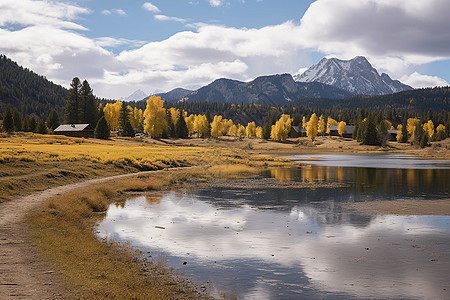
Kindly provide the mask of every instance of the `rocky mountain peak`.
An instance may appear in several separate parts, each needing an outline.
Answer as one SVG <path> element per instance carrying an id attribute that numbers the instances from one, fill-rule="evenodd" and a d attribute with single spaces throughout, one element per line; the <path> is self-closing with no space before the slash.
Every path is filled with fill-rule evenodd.
<path id="1" fill-rule="evenodd" d="M 324 58 L 317 64 L 312 66 L 302 74 L 297 75 L 293 78 L 298 82 L 318 82 L 334 86 L 347 91 L 353 94 L 378 95 L 395 93 L 412 89 L 411 87 L 404 84 L 397 80 L 393 80 L 386 74 L 379 75 L 378 71 L 374 68 L 366 58 L 362 56 L 358 56 L 350 60 L 342 60 L 335 58 Z"/>

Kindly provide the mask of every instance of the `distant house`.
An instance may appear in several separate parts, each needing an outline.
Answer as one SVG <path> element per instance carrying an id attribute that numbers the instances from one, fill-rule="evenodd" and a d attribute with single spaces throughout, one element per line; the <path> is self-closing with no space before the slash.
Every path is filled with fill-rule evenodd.
<path id="1" fill-rule="evenodd" d="M 392 141 L 397 141 L 397 136 L 398 130 L 388 130 L 389 136 L 389 140 Z"/>
<path id="2" fill-rule="evenodd" d="M 66 125 L 61 125 L 54 130 L 54 133 L 58 135 L 63 135 L 72 137 L 76 137 L 93 138 L 94 136 L 94 129 L 88 124 L 64 124 Z"/>
<path id="3" fill-rule="evenodd" d="M 347 124 L 345 134 L 344 132 L 343 137 L 348 138 L 352 138 L 353 133 L 355 129 L 355 126 L 348 125 Z M 329 135 L 332 136 L 339 136 L 338 130 L 338 126 L 329 126 L 330 131 Z"/>
<path id="4" fill-rule="evenodd" d="M 298 126 L 292 126 L 289 135 L 290 138 L 306 137 L 306 129 L 302 128 Z"/>

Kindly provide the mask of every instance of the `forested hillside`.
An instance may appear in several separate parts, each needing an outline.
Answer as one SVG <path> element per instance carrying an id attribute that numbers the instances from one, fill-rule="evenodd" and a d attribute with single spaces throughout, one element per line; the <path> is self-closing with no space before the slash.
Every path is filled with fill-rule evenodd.
<path id="1" fill-rule="evenodd" d="M 8 105 L 18 110 L 21 114 L 25 116 L 34 114 L 41 118 L 47 118 L 51 110 L 55 109 L 61 117 L 62 116 L 67 96 L 67 90 L 63 87 L 54 83 L 26 68 L 20 66 L 4 55 L 0 55 L 0 114 L 4 111 Z"/>
<path id="2" fill-rule="evenodd" d="M 311 107 L 332 108 L 364 108 L 374 110 L 403 109 L 415 112 L 427 111 L 427 110 L 431 109 L 436 112 L 445 111 L 450 111 L 450 105 L 449 99 L 450 93 L 450 86 L 441 87 L 417 89 L 388 95 L 370 96 L 364 96 L 362 95 L 344 99 L 317 99 L 319 98 L 300 99 L 295 103 L 298 105 L 303 105 Z"/>

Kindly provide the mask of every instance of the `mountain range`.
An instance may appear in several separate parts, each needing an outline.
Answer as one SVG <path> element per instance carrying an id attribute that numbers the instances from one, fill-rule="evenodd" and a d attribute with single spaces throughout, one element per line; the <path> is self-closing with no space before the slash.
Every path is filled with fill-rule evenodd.
<path id="1" fill-rule="evenodd" d="M 164 100 L 171 102 L 181 101 L 232 103 L 251 103 L 260 104 L 283 105 L 302 99 L 315 98 L 342 99 L 357 95 L 381 95 L 397 93 L 414 89 L 397 80 L 393 80 L 385 73 L 379 74 L 377 70 L 371 65 L 365 57 L 358 56 L 350 60 L 341 60 L 334 58 L 324 58 L 317 64 L 312 66 L 302 74 L 298 74 L 293 77 L 289 74 L 285 74 L 259 77 L 250 82 L 243 82 L 224 78 L 219 79 L 191 93 L 189 90 L 177 89 L 168 93 L 157 94 Z"/>
<path id="2" fill-rule="evenodd" d="M 414 89 L 404 84 L 397 80 L 393 80 L 385 73 L 379 74 L 376 69 L 372 66 L 366 58 L 361 56 L 358 56 L 350 60 L 342 60 L 335 58 L 324 58 L 317 64 L 312 66 L 302 74 L 295 75 L 294 78 L 297 82 L 318 82 L 336 87 L 347 91 L 355 95 L 380 95 L 396 93 Z"/>
<path id="3" fill-rule="evenodd" d="M 206 102 L 233 103 L 249 103 L 260 104 L 283 105 L 291 103 L 301 98 L 328 98 L 341 99 L 351 96 L 352 94 L 338 88 L 320 83 L 314 82 L 310 83 L 296 82 L 290 74 L 281 74 L 283 75 L 261 76 L 250 82 L 244 82 L 222 78 L 214 81 L 210 84 L 195 91 L 184 97 L 181 101 L 186 101 L 197 102 L 202 101 Z"/>

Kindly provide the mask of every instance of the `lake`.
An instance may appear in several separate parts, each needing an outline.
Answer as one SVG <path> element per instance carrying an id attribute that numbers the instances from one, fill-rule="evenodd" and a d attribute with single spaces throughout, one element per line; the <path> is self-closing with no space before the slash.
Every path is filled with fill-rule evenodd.
<path id="1" fill-rule="evenodd" d="M 177 191 L 134 197 L 121 204 L 111 205 L 105 218 L 96 229 L 100 238 L 130 243 L 143 252 L 145 258 L 157 262 L 162 259 L 179 273 L 204 286 L 212 296 L 245 299 L 350 299 L 371 298 L 450 299 L 450 216 L 400 216 L 390 215 L 370 216 L 343 209 L 339 203 L 362 201 L 412 199 L 448 199 L 450 169 L 446 161 L 439 162 L 410 157 L 378 155 L 356 156 L 354 162 L 346 156 L 342 156 L 342 164 L 338 163 L 339 155 L 309 156 L 291 158 L 297 160 L 306 159 L 307 166 L 299 168 L 276 168 L 262 173 L 261 177 L 271 177 L 277 180 L 312 183 L 309 188 L 266 188 L 262 187 L 242 188 L 227 187 Z M 322 186 L 323 182 L 336 184 L 336 187 Z"/>

